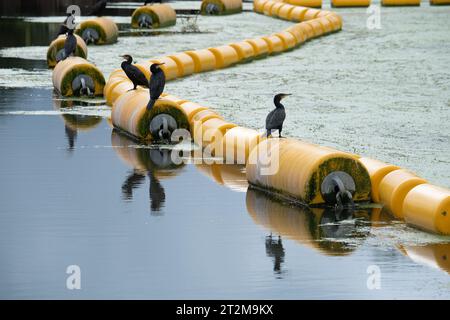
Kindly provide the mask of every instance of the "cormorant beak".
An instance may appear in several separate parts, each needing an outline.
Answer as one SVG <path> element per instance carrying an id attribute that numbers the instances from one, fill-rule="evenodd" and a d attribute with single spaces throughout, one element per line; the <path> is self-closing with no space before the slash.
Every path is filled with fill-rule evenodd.
<path id="1" fill-rule="evenodd" d="M 164 65 L 166 63 L 163 62 L 161 63 L 155 63 L 159 66 L 160 65 Z"/>
<path id="2" fill-rule="evenodd" d="M 288 96 L 293 95 L 291 94 L 284 94 L 283 93 L 282 98 L 284 98 Z"/>

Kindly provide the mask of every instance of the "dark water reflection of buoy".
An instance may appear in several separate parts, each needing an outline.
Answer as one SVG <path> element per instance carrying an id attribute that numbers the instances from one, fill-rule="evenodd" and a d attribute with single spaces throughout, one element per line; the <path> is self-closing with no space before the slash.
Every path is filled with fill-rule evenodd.
<path id="1" fill-rule="evenodd" d="M 124 200 L 132 200 L 134 190 L 144 184 L 147 176 L 149 179 L 149 191 L 150 211 L 152 215 L 160 215 L 166 200 L 165 190 L 160 181 L 177 175 L 184 166 L 184 164 L 175 164 L 172 160 L 172 149 L 153 148 L 145 145 L 140 145 L 136 142 L 115 130 L 113 130 L 111 137 L 111 143 L 116 153 L 123 162 L 132 169 L 132 170 L 126 178 L 122 185 L 122 195 Z"/>

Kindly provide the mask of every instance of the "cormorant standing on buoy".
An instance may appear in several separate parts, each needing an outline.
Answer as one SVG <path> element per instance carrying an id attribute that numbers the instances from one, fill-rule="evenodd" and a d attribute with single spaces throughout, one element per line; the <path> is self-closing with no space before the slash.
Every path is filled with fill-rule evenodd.
<path id="1" fill-rule="evenodd" d="M 279 138 L 283 137 L 281 135 L 283 123 L 285 119 L 286 115 L 284 106 L 282 105 L 280 101 L 287 96 L 291 95 L 289 94 L 285 94 L 281 93 L 276 95 L 275 94 L 274 100 L 273 100 L 276 107 L 276 108 L 269 113 L 266 119 L 266 123 L 267 137 L 269 137 L 273 129 L 274 130 L 278 130 L 279 132 Z"/>
<path id="2" fill-rule="evenodd" d="M 165 85 L 165 75 L 163 71 L 159 66 L 165 64 L 163 63 L 153 63 L 150 68 L 151 73 L 150 82 L 149 80 L 150 98 L 147 108 L 149 110 L 152 108 L 156 101 L 160 96 L 163 93 Z"/>
<path id="3" fill-rule="evenodd" d="M 69 29 L 67 33 L 67 36 L 64 45 L 64 56 L 63 60 L 75 53 L 75 51 L 77 47 L 77 40 L 73 33 L 74 33 L 74 30 L 73 29 Z"/>
<path id="4" fill-rule="evenodd" d="M 149 85 L 148 80 L 139 68 L 135 67 L 137 66 L 132 65 L 133 58 L 129 55 L 123 55 L 122 58 L 126 60 L 121 63 L 121 67 L 126 74 L 129 79 L 133 82 L 134 88 L 129 90 L 135 90 L 138 85 L 146 87 L 150 86 Z"/>
<path id="5" fill-rule="evenodd" d="M 88 15 L 89 16 L 93 16 L 93 15 L 97 16 L 101 16 L 105 8 L 106 8 L 107 2 L 106 0 L 99 0 L 101 1 L 97 1 L 97 2 L 92 8 Z"/>

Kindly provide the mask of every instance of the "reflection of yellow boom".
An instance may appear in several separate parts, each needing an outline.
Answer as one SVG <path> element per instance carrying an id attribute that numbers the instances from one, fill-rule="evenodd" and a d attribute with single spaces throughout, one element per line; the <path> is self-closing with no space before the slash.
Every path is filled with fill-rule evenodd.
<path id="1" fill-rule="evenodd" d="M 450 243 L 439 243 L 435 244 L 430 244 L 422 246 L 401 246 L 399 250 L 410 258 L 415 262 L 419 264 L 430 266 L 430 267 L 442 270 L 450 274 Z"/>
<path id="2" fill-rule="evenodd" d="M 353 216 L 346 216 L 352 214 L 349 212 L 342 212 L 341 218 L 348 219 L 346 223 L 339 223 L 336 219 L 336 211 L 323 208 L 311 208 L 294 206 L 280 202 L 269 197 L 263 192 L 250 188 L 247 192 L 246 203 L 248 212 L 255 222 L 263 226 L 269 230 L 284 237 L 294 240 L 327 255 L 347 255 L 354 251 L 356 247 L 345 242 L 345 238 L 364 238 L 369 233 L 363 229 L 358 229 L 356 217 L 360 217 L 366 219 L 370 216 L 370 209 L 355 211 Z"/>

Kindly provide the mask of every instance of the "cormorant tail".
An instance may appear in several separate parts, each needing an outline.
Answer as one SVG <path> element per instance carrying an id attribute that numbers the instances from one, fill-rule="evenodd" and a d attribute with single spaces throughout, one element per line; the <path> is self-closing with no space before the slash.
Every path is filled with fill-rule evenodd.
<path id="1" fill-rule="evenodd" d="M 152 109 L 152 108 L 154 105 L 156 101 L 156 99 L 150 99 L 150 100 L 147 105 L 147 109 L 149 110 Z"/>

